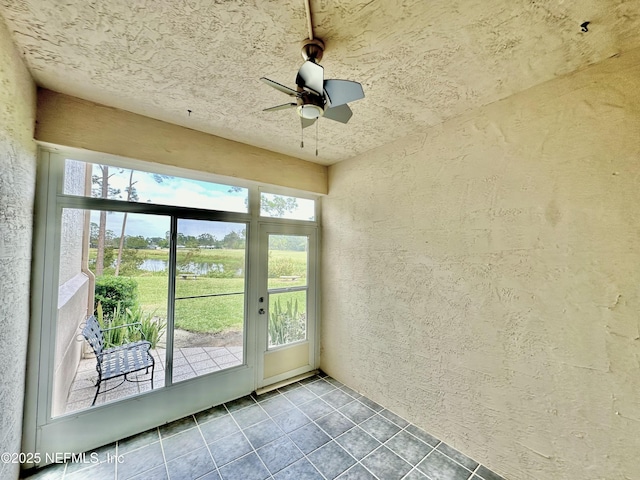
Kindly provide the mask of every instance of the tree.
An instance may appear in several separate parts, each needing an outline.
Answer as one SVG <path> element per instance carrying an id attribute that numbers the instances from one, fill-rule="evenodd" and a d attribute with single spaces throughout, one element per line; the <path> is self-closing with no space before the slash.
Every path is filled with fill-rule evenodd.
<path id="1" fill-rule="evenodd" d="M 296 197 L 290 197 L 278 195 L 272 195 L 270 198 L 263 194 L 261 197 L 261 215 L 267 214 L 267 216 L 280 218 L 285 216 L 286 213 L 292 213 L 298 206 Z"/>
<path id="2" fill-rule="evenodd" d="M 91 222 L 90 225 L 90 248 L 96 248 L 97 246 L 98 239 L 99 233 L 99 226 L 96 222 Z"/>
<path id="3" fill-rule="evenodd" d="M 125 241 L 126 247 L 129 249 L 146 249 L 149 244 L 149 239 L 143 238 L 145 237 L 138 235 L 140 236 L 126 236 Z"/>
<path id="4" fill-rule="evenodd" d="M 300 235 L 278 235 L 270 237 L 269 242 L 269 249 L 272 250 L 301 251 L 305 251 L 307 247 L 307 237 Z"/>
<path id="5" fill-rule="evenodd" d="M 215 236 L 214 236 L 209 233 L 202 233 L 204 234 L 200 234 L 197 238 L 199 246 L 214 246 L 216 242 L 216 240 Z"/>
<path id="6" fill-rule="evenodd" d="M 152 246 L 156 246 L 160 248 L 168 248 L 169 244 L 167 240 L 165 238 L 161 237 L 152 237 L 146 239 L 148 244 Z"/>
<path id="7" fill-rule="evenodd" d="M 100 170 L 100 175 L 92 175 L 92 196 L 102 198 L 117 198 L 120 194 L 120 190 L 109 186 L 109 178 L 113 175 L 109 175 L 109 166 L 105 165 L 97 165 Z M 101 276 L 104 270 L 105 260 L 106 221 L 107 211 L 101 211 L 98 228 L 97 245 L 96 270 L 95 272 L 96 276 Z"/>
<path id="8" fill-rule="evenodd" d="M 121 260 L 122 262 L 122 254 L 124 246 L 125 232 L 128 213 L 129 212 L 125 212 L 123 218 L 123 222 L 122 226 L 117 258 L 115 272 L 115 276 L 119 275 Z M 138 182 L 133 182 L 134 169 L 130 171 L 129 184 L 126 189 L 127 193 L 127 202 L 132 201 L 138 201 L 138 196 L 134 186 Z"/>
<path id="9" fill-rule="evenodd" d="M 242 232 L 238 233 L 234 231 L 231 232 L 226 235 L 225 236 L 222 242 L 224 248 L 233 249 L 240 249 L 245 247 L 244 229 Z"/>
<path id="10" fill-rule="evenodd" d="M 292 213 L 298 206 L 297 199 L 298 198 L 274 194 L 267 194 L 261 193 L 261 202 L 260 211 L 261 215 L 265 215 L 271 217 L 275 217 L 279 218 L 284 217 L 286 213 Z M 240 187 L 232 186 L 228 189 L 228 193 L 237 193 L 245 189 Z M 244 198 L 245 206 L 248 206 L 248 198 Z"/>
<path id="11" fill-rule="evenodd" d="M 184 238 L 186 238 L 185 245 L 185 247 L 193 249 L 198 249 L 199 247 L 199 243 L 197 238 L 193 236 L 190 235 Z"/>

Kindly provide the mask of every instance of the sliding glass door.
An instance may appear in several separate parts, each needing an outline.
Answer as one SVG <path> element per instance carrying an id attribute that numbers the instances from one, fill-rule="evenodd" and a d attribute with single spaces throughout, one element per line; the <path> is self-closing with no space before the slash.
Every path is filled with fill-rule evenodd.
<path id="1" fill-rule="evenodd" d="M 141 394 L 165 386 L 166 333 L 169 293 L 169 270 L 170 257 L 168 248 L 153 248 L 140 236 L 127 235 L 127 230 L 136 232 L 141 224 L 149 231 L 165 232 L 170 230 L 171 220 L 169 216 L 74 208 L 62 208 L 59 230 L 58 297 L 55 327 L 55 343 L 53 363 L 53 386 L 51 394 L 51 417 L 57 417 Z M 153 358 L 154 368 L 106 378 L 107 372 L 98 371 L 96 354 L 85 340 L 82 331 L 89 316 L 94 316 L 104 331 L 102 347 L 107 350 L 142 340 L 149 341 L 149 353 Z M 100 393 L 95 395 L 99 385 Z"/>
<path id="2" fill-rule="evenodd" d="M 200 220 L 178 219 L 176 236 L 174 313 L 172 325 L 171 375 L 173 384 L 199 376 L 244 364 L 246 276 L 246 224 Z"/>

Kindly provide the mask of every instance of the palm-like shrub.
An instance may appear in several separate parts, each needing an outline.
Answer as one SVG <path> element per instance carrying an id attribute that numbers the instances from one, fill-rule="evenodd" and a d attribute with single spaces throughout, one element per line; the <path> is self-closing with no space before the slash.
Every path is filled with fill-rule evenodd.
<path id="1" fill-rule="evenodd" d="M 269 344 L 272 346 L 282 345 L 306 339 L 306 312 L 299 312 L 298 300 L 287 300 L 285 309 L 282 307 L 280 299 L 277 299 L 272 308 L 270 313 L 269 332 Z"/>

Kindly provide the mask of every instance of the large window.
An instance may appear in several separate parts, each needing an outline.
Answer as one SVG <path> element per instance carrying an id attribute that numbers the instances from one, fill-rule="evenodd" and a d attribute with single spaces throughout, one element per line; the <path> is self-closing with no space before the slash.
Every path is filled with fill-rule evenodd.
<path id="1" fill-rule="evenodd" d="M 60 226 L 58 275 L 59 279 L 52 403 L 52 416 L 58 416 L 139 394 L 171 384 L 242 365 L 245 361 L 245 302 L 249 192 L 247 188 L 154 173 L 143 170 L 65 159 L 61 201 L 63 206 Z M 87 318 L 94 315 L 104 333 L 104 349 L 120 349 L 139 341 L 148 341 L 153 367 L 104 380 L 106 373 L 96 368 L 99 359 L 80 334 Z M 83 198 L 92 198 L 92 208 L 71 208 L 83 204 Z M 145 203 L 144 213 L 130 205 Z M 212 212 L 203 220 L 202 209 Z M 238 214 L 234 222 L 229 213 Z"/>
<path id="2" fill-rule="evenodd" d="M 140 202 L 162 205 L 245 213 L 248 211 L 248 189 L 246 188 L 149 172 L 135 169 L 116 167 L 105 164 L 88 164 L 67 158 L 65 165 L 65 180 L 63 193 L 68 194 L 132 202 Z M 90 181 L 82 184 L 82 188 L 78 188 L 77 177 L 80 172 L 90 175 Z"/>

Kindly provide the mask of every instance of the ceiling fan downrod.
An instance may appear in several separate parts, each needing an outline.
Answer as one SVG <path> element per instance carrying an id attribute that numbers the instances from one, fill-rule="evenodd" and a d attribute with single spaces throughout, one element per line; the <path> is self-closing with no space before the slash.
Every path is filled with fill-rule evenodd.
<path id="1" fill-rule="evenodd" d="M 314 40 L 313 29 L 312 17 L 311 15 L 310 0 L 304 0 L 306 15 L 308 31 L 309 36 L 309 40 Z"/>

